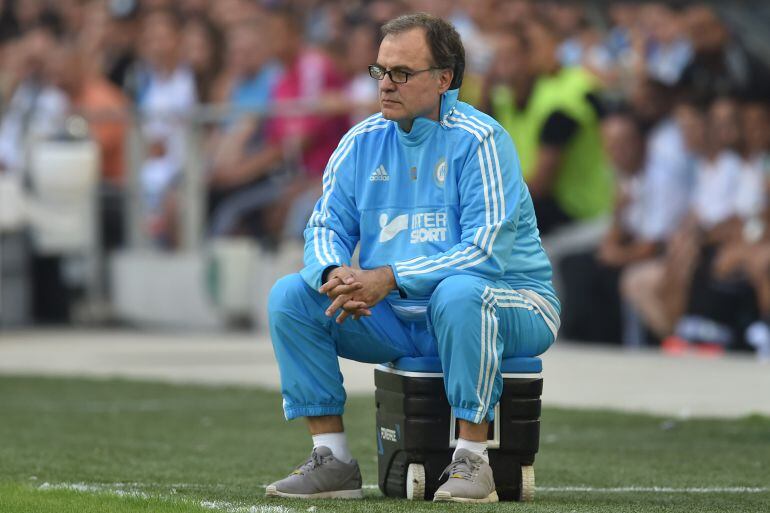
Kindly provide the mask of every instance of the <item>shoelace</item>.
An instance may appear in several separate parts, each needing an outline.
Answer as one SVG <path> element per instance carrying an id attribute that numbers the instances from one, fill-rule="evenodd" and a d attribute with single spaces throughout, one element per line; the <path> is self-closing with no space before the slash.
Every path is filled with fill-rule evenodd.
<path id="1" fill-rule="evenodd" d="M 303 474 L 306 472 L 311 471 L 323 464 L 323 458 L 314 450 L 311 455 L 306 462 L 297 467 L 292 473 L 292 475 Z"/>
<path id="2" fill-rule="evenodd" d="M 480 465 L 478 462 L 472 462 L 467 456 L 460 459 L 452 461 L 443 471 L 441 477 L 446 475 L 450 478 L 459 478 L 468 480 L 472 479 L 473 475 L 478 469 Z"/>

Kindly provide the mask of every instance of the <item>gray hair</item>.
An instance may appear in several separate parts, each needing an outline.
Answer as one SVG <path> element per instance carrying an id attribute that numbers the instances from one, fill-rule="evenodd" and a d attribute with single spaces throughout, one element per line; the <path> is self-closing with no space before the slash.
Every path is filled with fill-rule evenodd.
<path id="1" fill-rule="evenodd" d="M 465 67 L 465 51 L 460 36 L 452 24 L 440 18 L 424 13 L 416 13 L 401 16 L 390 21 L 382 26 L 381 31 L 383 37 L 393 34 L 399 34 L 415 28 L 421 28 L 425 30 L 426 37 L 435 67 L 453 70 L 453 77 L 449 89 L 457 89 L 461 86 Z"/>

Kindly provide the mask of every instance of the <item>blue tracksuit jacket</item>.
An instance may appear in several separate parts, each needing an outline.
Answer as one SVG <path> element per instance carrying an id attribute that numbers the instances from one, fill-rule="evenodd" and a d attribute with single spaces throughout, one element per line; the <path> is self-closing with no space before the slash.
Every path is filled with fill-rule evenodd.
<path id="1" fill-rule="evenodd" d="M 404 132 L 396 123 L 376 114 L 355 126 L 347 133 L 330 159 L 323 177 L 323 193 L 316 205 L 305 232 L 305 266 L 300 274 L 310 288 L 319 289 L 325 268 L 349 263 L 356 244 L 360 243 L 359 265 L 365 269 L 390 265 L 399 287 L 387 299 L 398 316 L 405 320 L 415 320 L 424 313 L 427 302 L 438 283 L 449 275 L 466 274 L 507 282 L 512 288 L 534 290 L 559 312 L 560 307 L 551 283 L 551 265 L 541 245 L 531 198 L 522 177 L 517 155 L 511 137 L 494 119 L 457 99 L 458 90 L 450 90 L 443 95 L 439 122 L 417 117 L 410 132 Z"/>

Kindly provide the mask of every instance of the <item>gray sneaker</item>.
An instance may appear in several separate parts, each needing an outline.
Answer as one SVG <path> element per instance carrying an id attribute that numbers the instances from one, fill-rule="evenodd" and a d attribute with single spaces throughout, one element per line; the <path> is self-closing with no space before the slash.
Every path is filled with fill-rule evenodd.
<path id="1" fill-rule="evenodd" d="M 450 501 L 454 502 L 487 503 L 499 502 L 498 496 L 496 492 L 492 469 L 488 463 L 481 457 L 469 451 L 461 449 L 456 454 L 455 458 L 443 472 L 441 476 L 447 475 L 448 479 L 434 494 L 434 502 Z"/>
<path id="2" fill-rule="evenodd" d="M 349 463 L 344 463 L 334 457 L 330 449 L 322 446 L 314 449 L 309 459 L 303 464 L 297 467 L 289 476 L 266 487 L 265 497 L 280 497 L 310 499 L 323 499 L 327 498 L 348 499 L 363 499 L 361 473 L 357 461 L 353 460 Z"/>

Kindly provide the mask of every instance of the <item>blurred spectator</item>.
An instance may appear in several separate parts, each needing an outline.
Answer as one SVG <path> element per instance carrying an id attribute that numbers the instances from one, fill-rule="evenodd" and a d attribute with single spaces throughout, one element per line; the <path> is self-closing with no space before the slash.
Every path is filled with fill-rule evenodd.
<path id="1" fill-rule="evenodd" d="M 744 135 L 743 162 L 736 199 L 735 240 L 720 247 L 716 256 L 706 292 L 712 297 L 711 308 L 699 310 L 701 318 L 726 325 L 730 329 L 731 341 L 739 345 L 743 330 L 753 320 L 751 316 L 754 312 L 759 319 L 746 329 L 746 340 L 765 358 L 770 357 L 770 247 L 770 235 L 766 227 L 770 219 L 767 205 L 770 176 L 770 113 L 766 104 L 753 101 L 744 104 L 741 114 Z"/>
<path id="2" fill-rule="evenodd" d="M 368 24 L 362 24 L 349 27 L 347 45 L 345 49 L 347 72 L 349 79 L 344 92 L 344 100 L 351 110 L 349 118 L 349 125 L 353 126 L 378 110 L 379 106 L 378 97 L 378 85 L 376 81 L 372 80 L 368 73 L 368 65 L 376 61 L 379 44 L 379 31 L 376 26 Z"/>
<path id="3" fill-rule="evenodd" d="M 727 327 L 708 321 L 699 313 L 712 311 L 714 294 L 708 292 L 710 270 L 717 245 L 729 241 L 732 234 L 729 225 L 732 216 L 736 214 L 735 201 L 742 162 L 736 152 L 740 144 L 740 130 L 737 106 L 733 100 L 725 98 L 715 101 L 709 109 L 706 137 L 696 164 L 695 182 L 689 215 L 671 241 L 665 260 L 657 265 L 656 272 L 637 273 L 635 286 L 630 283 L 625 287 L 631 300 L 650 326 L 656 326 L 659 335 L 667 329 L 673 329 L 676 335 L 663 340 L 664 349 L 674 352 L 683 350 L 689 339 L 725 346 L 732 339 Z M 656 291 L 658 296 L 655 302 L 646 297 L 647 303 L 639 304 L 640 295 L 635 289 Z"/>
<path id="4" fill-rule="evenodd" d="M 577 3 L 551 1 L 544 4 L 545 13 L 550 22 L 559 41 L 557 49 L 557 57 L 563 67 L 572 67 L 581 66 L 595 75 L 605 84 L 611 84 L 610 72 L 613 65 L 612 55 L 604 43 L 602 34 L 598 28 L 588 23 L 584 7 Z"/>
<path id="5" fill-rule="evenodd" d="M 20 33 L 24 34 L 47 21 L 48 28 L 51 29 L 50 23 L 51 21 L 50 15 L 45 8 L 45 2 L 42 0 L 25 0 L 10 2 L 10 8 L 13 12 L 12 16 Z"/>
<path id="6" fill-rule="evenodd" d="M 265 127 L 267 142 L 259 151 L 231 168 L 219 168 L 212 177 L 212 186 L 219 191 L 236 188 L 267 176 L 283 161 L 292 177 L 291 181 L 264 216 L 263 226 L 272 239 L 279 240 L 284 229 L 285 221 L 293 207 L 298 208 L 294 223 L 304 225 L 312 208 L 312 197 L 320 197 L 320 178 L 329 157 L 348 125 L 345 118 L 338 115 L 310 114 L 292 115 L 278 110 L 279 114 L 268 120 Z M 270 38 L 276 45 L 276 54 L 285 69 L 275 87 L 272 99 L 276 108 L 295 108 L 300 101 L 306 109 L 317 109 L 323 105 L 325 95 L 339 93 L 344 85 L 342 72 L 334 68 L 331 58 L 318 51 L 305 47 L 299 21 L 291 10 L 277 10 L 271 18 Z M 289 225 L 293 233 L 300 234 L 302 228 Z"/>
<path id="7" fill-rule="evenodd" d="M 211 213 L 210 232 L 216 236 L 234 234 L 240 229 L 245 217 L 264 206 L 274 199 L 278 185 L 275 180 L 265 180 L 266 176 L 279 166 L 281 154 L 266 148 L 264 133 L 264 115 L 271 105 L 274 88 L 283 73 L 280 64 L 276 61 L 266 22 L 246 21 L 234 27 L 228 34 L 227 41 L 226 70 L 218 85 L 217 100 L 231 105 L 236 114 L 231 116 L 214 132 L 211 142 L 211 186 L 208 209 Z M 243 166 L 252 166 L 253 175 L 244 177 L 242 181 L 228 182 L 227 176 L 239 176 Z M 256 164 L 251 159 L 257 155 L 263 160 Z M 238 112 L 249 112 L 254 115 L 238 116 Z"/>
<path id="8" fill-rule="evenodd" d="M 65 45 L 53 51 L 47 61 L 47 73 L 50 83 L 65 95 L 67 114 L 83 115 L 88 123 L 90 135 L 99 146 L 100 156 L 101 185 L 100 189 L 101 239 L 104 248 L 108 251 L 121 246 L 124 242 L 124 217 L 123 200 L 125 180 L 125 163 L 124 146 L 126 138 L 128 119 L 125 112 L 130 103 L 124 93 L 108 80 L 98 68 L 88 61 L 88 55 L 73 45 Z"/>
<path id="9" fill-rule="evenodd" d="M 671 310 L 678 319 L 673 336 L 663 341 L 664 349 L 679 351 L 683 342 L 697 342 L 709 344 L 715 349 L 722 349 L 732 343 L 733 336 L 727 317 L 732 314 L 732 308 L 722 303 L 723 294 L 713 288 L 710 279 L 714 256 L 720 245 L 734 242 L 735 234 L 731 221 L 737 215 L 736 202 L 742 165 L 739 153 L 741 145 L 741 133 L 738 104 L 731 98 L 719 98 L 709 107 L 707 141 L 704 158 L 698 160 L 690 219 L 685 222 L 680 235 L 674 242 L 682 248 L 672 247 L 672 253 L 664 279 L 666 286 L 664 290 L 673 306 Z M 693 269 L 692 276 L 679 280 L 682 268 Z M 715 309 L 726 315 L 718 320 L 712 319 Z"/>
<path id="10" fill-rule="evenodd" d="M 684 19 L 678 9 L 662 2 L 655 2 L 643 6 L 641 12 L 644 24 L 645 38 L 643 42 L 643 49 L 639 56 L 641 63 L 649 77 L 668 85 L 674 85 L 679 81 L 685 68 L 692 58 L 692 47 L 684 31 Z"/>
<path id="11" fill-rule="evenodd" d="M 41 26 L 27 31 L 22 39 L 13 45 L 11 52 L 6 53 L 4 66 L 9 75 L 10 87 L 10 99 L 0 122 L 0 170 L 20 173 L 25 170 L 27 144 L 30 138 L 44 137 L 52 135 L 60 128 L 66 108 L 66 100 L 63 94 L 47 85 L 44 74 L 45 63 L 47 58 L 56 46 L 56 41 L 50 29 Z"/>
<path id="12" fill-rule="evenodd" d="M 47 74 L 51 84 L 66 96 L 68 112 L 85 116 L 92 136 L 99 146 L 101 155 L 101 171 L 104 180 L 116 186 L 122 185 L 125 159 L 123 152 L 126 128 L 125 109 L 129 102 L 123 93 L 106 79 L 99 71 L 89 70 L 84 58 L 74 46 L 62 46 L 51 52 L 47 61 Z"/>
<path id="13" fill-rule="evenodd" d="M 484 79 L 491 71 L 495 56 L 495 45 L 496 19 L 493 14 L 495 6 L 493 0 L 460 0 L 462 9 L 458 9 L 452 16 L 451 20 L 461 37 L 466 53 L 466 68 L 461 91 L 461 99 L 475 105 L 488 100 L 482 99 L 484 83 Z"/>
<path id="14" fill-rule="evenodd" d="M 524 177 L 528 184 L 535 207 L 541 234 L 547 234 L 558 227 L 573 221 L 592 218 L 610 212 L 612 199 L 612 178 L 605 164 L 599 132 L 600 106 L 596 94 L 598 90 L 592 77 L 580 68 L 561 68 L 555 55 L 556 39 L 545 24 L 531 22 L 525 30 L 521 28 L 498 34 L 498 43 L 493 67 L 488 77 L 485 95 L 491 113 L 511 135 L 516 145 Z"/>
<path id="15" fill-rule="evenodd" d="M 562 333 L 568 338 L 601 342 L 618 342 L 622 337 L 622 316 L 619 283 L 622 270 L 630 264 L 646 260 L 656 256 L 659 250 L 661 234 L 658 227 L 652 225 L 654 218 L 650 209 L 654 207 L 654 185 L 650 180 L 651 176 L 645 173 L 645 156 L 644 135 L 640 126 L 630 113 L 618 113 L 610 116 L 603 122 L 603 141 L 609 161 L 616 175 L 616 200 L 612 224 L 597 250 L 566 256 L 561 263 L 561 272 L 566 291 L 562 297 L 565 315 L 562 320 Z"/>
<path id="16" fill-rule="evenodd" d="M 768 181 L 770 174 L 770 114 L 767 103 L 758 101 L 748 101 L 743 103 L 741 111 L 741 123 L 743 138 L 742 157 L 743 161 L 741 175 L 736 202 L 737 214 L 744 222 L 748 222 L 761 216 L 767 207 Z"/>
<path id="17" fill-rule="evenodd" d="M 658 120 L 649 136 L 647 144 L 645 173 L 651 186 L 650 199 L 653 204 L 650 208 L 648 222 L 655 226 L 658 240 L 668 242 L 674 232 L 680 225 L 689 208 L 688 204 L 692 178 L 691 174 L 695 156 L 705 151 L 706 143 L 706 116 L 696 104 L 683 102 L 676 107 L 675 120 L 669 116 L 670 100 L 665 88 L 652 82 L 641 85 L 635 97 L 637 112 L 644 113 L 648 124 L 653 120 Z M 657 339 L 661 340 L 672 332 L 675 319 L 669 304 L 662 291 L 666 269 L 666 256 L 657 259 L 630 265 L 621 278 L 621 295 Z M 677 269 L 683 273 L 689 273 L 689 268 Z M 678 281 L 685 280 L 683 275 Z"/>
<path id="18" fill-rule="evenodd" d="M 100 3 L 98 2 L 90 2 L 83 0 L 58 0 L 55 2 L 49 2 L 49 7 L 52 13 L 56 18 L 59 31 L 67 38 L 76 38 L 79 33 L 86 28 L 86 18 L 85 13 L 88 7 L 87 3 Z"/>
<path id="19" fill-rule="evenodd" d="M 266 15 L 266 11 L 260 2 L 256 2 L 251 0 L 218 0 L 215 2 L 209 2 L 208 11 L 211 20 L 218 28 L 222 33 L 226 33 L 234 26 L 244 21 L 253 21 Z"/>
<path id="20" fill-rule="evenodd" d="M 147 210 L 147 228 L 153 239 L 165 244 L 173 244 L 174 234 L 173 222 L 168 216 L 166 209 L 172 187 L 184 162 L 186 151 L 185 131 L 190 109 L 197 104 L 194 76 L 189 67 L 184 64 L 181 57 L 179 20 L 172 11 L 156 10 L 146 14 L 142 22 L 141 49 L 141 63 L 137 104 L 143 115 L 142 132 L 148 146 L 148 157 L 142 166 L 141 175 L 144 203 Z"/>
<path id="21" fill-rule="evenodd" d="M 312 210 L 313 201 L 321 195 L 321 177 L 330 156 L 348 127 L 346 116 L 338 115 L 311 114 L 298 116 L 278 116 L 271 119 L 267 126 L 268 143 L 274 148 L 281 148 L 291 161 L 293 153 L 299 159 L 293 162 L 298 171 L 278 202 L 272 206 L 267 223 L 268 232 L 280 240 L 284 235 L 300 237 Z M 334 67 L 333 62 L 327 55 L 304 46 L 296 15 L 289 10 L 277 11 L 273 21 L 273 39 L 282 42 L 278 54 L 285 68 L 285 73 L 275 88 L 275 101 L 277 107 L 284 103 L 300 101 L 309 106 L 322 105 L 325 95 L 339 95 L 344 86 L 344 75 Z"/>
<path id="22" fill-rule="evenodd" d="M 257 21 L 251 20 L 235 25 L 227 34 L 225 50 L 224 69 L 217 82 L 214 94 L 214 101 L 232 105 L 236 111 L 242 108 L 247 110 L 258 111 L 260 115 L 270 108 L 274 88 L 282 73 L 282 67 L 277 58 L 275 49 L 278 45 L 270 40 L 269 25 L 266 21 Z M 229 116 L 224 121 L 224 126 L 229 129 L 239 123 L 245 123 L 244 118 Z"/>
<path id="23" fill-rule="evenodd" d="M 195 79 L 197 97 L 201 103 L 211 103 L 213 99 L 213 92 L 214 84 L 222 68 L 221 56 L 223 43 L 221 34 L 215 26 L 205 18 L 193 18 L 185 23 L 182 32 L 182 60 L 192 69 Z"/>
<path id="24" fill-rule="evenodd" d="M 131 8 L 131 2 L 126 2 L 127 7 L 121 8 L 116 7 L 121 2 L 110 2 L 107 18 L 104 40 L 96 49 L 99 61 L 105 74 L 112 83 L 121 88 L 132 98 L 137 98 L 139 85 L 138 46 L 137 41 L 139 37 L 140 23 L 138 12 L 135 8 Z"/>
<path id="25" fill-rule="evenodd" d="M 380 25 L 408 11 L 407 5 L 404 0 L 373 0 L 365 5 L 366 13 L 366 17 L 373 23 Z"/>
<path id="26" fill-rule="evenodd" d="M 632 34 L 638 14 L 639 8 L 638 4 L 629 2 L 612 2 L 608 7 L 608 13 L 610 24 L 610 28 L 605 38 L 605 46 L 611 58 L 616 65 L 621 67 L 630 68 L 632 57 Z"/>
<path id="27" fill-rule="evenodd" d="M 632 109 L 646 131 L 646 141 L 645 174 L 655 190 L 651 195 L 656 204 L 648 210 L 653 218 L 649 221 L 658 239 L 665 239 L 674 231 L 688 211 L 689 197 L 693 182 L 694 151 L 700 151 L 700 142 L 696 127 L 687 126 L 691 131 L 685 131 L 681 121 L 674 119 L 675 90 L 651 79 L 642 79 L 635 87 L 631 96 Z M 685 143 L 688 136 L 693 146 L 688 148 Z"/>
<path id="28" fill-rule="evenodd" d="M 346 11 L 351 5 L 346 5 L 342 2 L 309 2 L 314 5 L 304 7 L 310 7 L 310 11 L 306 16 L 306 22 L 302 28 L 305 34 L 305 39 L 308 44 L 321 47 L 343 43 L 346 36 Z"/>
<path id="29" fill-rule="evenodd" d="M 717 278 L 725 279 L 734 274 L 747 271 L 747 265 L 753 254 L 769 234 L 764 225 L 768 214 L 768 196 L 770 189 L 770 113 L 766 104 L 759 102 L 748 102 L 743 105 L 741 113 L 741 121 L 743 133 L 742 166 L 735 201 L 734 233 L 739 235 L 733 243 L 721 247 L 714 263 L 714 273 Z"/>
<path id="30" fill-rule="evenodd" d="M 731 39 L 727 28 L 719 18 L 711 7 L 697 4 L 687 9 L 685 14 L 689 37 L 692 43 L 694 55 L 691 62 L 683 72 L 681 83 L 702 99 L 711 99 L 718 96 L 733 95 L 768 98 L 770 94 L 767 67 L 745 51 L 737 41 Z"/>
<path id="31" fill-rule="evenodd" d="M 553 25 L 554 32 L 559 40 L 559 44 L 556 51 L 560 64 L 565 67 L 580 66 L 589 60 L 587 54 L 591 51 L 594 42 L 584 40 L 584 34 L 588 28 L 583 7 L 576 3 L 569 3 L 550 1 L 543 4 L 547 17 Z"/>
<path id="32" fill-rule="evenodd" d="M 691 209 L 694 220 L 699 226 L 707 231 L 707 242 L 710 234 L 712 240 L 723 240 L 731 236 L 731 230 L 721 234 L 719 228 L 737 214 L 736 199 L 742 164 L 740 156 L 741 142 L 741 130 L 738 103 L 732 98 L 719 98 L 713 102 L 709 109 L 708 120 L 707 145 L 704 154 L 705 158 L 699 159 L 696 165 L 696 178 Z"/>

